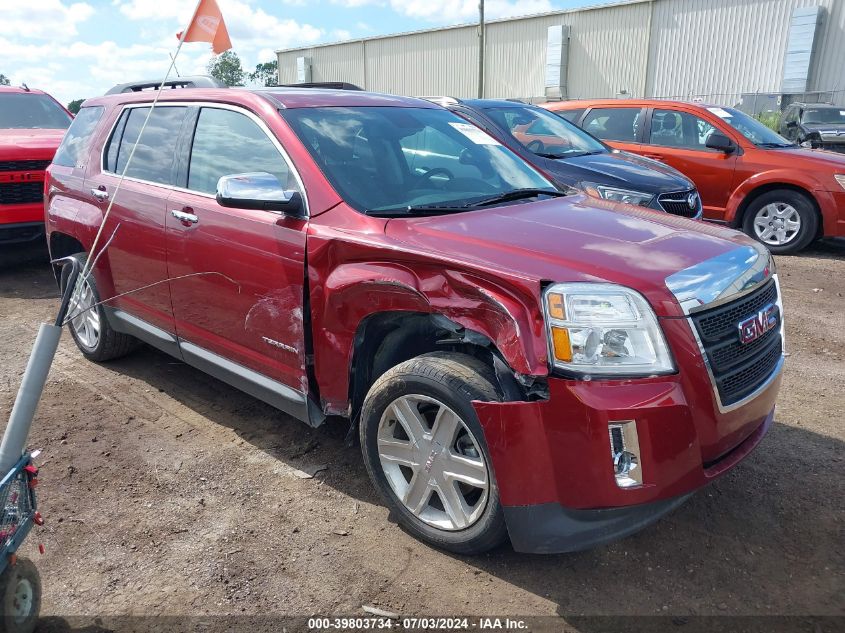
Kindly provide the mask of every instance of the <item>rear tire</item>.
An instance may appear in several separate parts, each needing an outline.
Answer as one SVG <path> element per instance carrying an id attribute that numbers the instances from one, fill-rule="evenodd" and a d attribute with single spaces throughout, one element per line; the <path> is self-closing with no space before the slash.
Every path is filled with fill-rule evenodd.
<path id="1" fill-rule="evenodd" d="M 9 565 L 0 577 L 0 604 L 2 608 L 0 615 L 0 633 L 31 633 L 35 628 L 40 610 L 41 600 L 41 582 L 39 573 L 35 565 L 28 558 L 18 558 L 14 565 Z"/>
<path id="2" fill-rule="evenodd" d="M 749 205 L 743 218 L 743 229 L 746 234 L 764 244 L 773 254 L 793 254 L 805 248 L 817 237 L 819 218 L 812 200 L 802 193 L 787 189 L 779 189 L 764 193 L 753 200 Z"/>
<path id="3" fill-rule="evenodd" d="M 138 347 L 139 341 L 130 335 L 114 331 L 109 324 L 97 290 L 94 275 L 92 274 L 84 281 L 81 275 L 77 280 L 77 286 L 68 308 L 68 317 L 73 317 L 67 324 L 75 343 L 84 356 L 91 361 L 102 362 L 123 357 Z M 61 272 L 60 287 L 64 293 L 71 270 L 70 265 L 65 265 Z M 78 261 L 81 269 L 87 261 L 87 253 L 78 253 L 70 257 Z"/>
<path id="4" fill-rule="evenodd" d="M 377 490 L 402 527 L 413 536 L 438 548 L 465 555 L 478 554 L 499 546 L 507 537 L 503 511 L 483 430 L 471 402 L 500 400 L 493 372 L 486 364 L 467 354 L 435 352 L 413 358 L 390 369 L 374 383 L 366 397 L 361 414 L 360 436 L 365 465 Z"/>

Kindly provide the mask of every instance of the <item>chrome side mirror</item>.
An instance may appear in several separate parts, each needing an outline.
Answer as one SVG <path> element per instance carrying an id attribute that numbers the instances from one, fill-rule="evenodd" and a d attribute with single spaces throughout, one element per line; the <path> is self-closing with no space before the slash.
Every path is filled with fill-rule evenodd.
<path id="1" fill-rule="evenodd" d="M 298 191 L 286 190 L 275 176 L 266 172 L 254 172 L 222 176 L 218 181 L 216 199 L 220 206 L 247 209 L 256 209 L 274 211 L 297 217 L 304 217 L 304 206 L 302 196 Z"/>

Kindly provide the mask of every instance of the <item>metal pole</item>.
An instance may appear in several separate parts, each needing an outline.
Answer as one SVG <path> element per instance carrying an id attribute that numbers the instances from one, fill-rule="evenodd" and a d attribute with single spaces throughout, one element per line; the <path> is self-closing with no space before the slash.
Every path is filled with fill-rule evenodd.
<path id="1" fill-rule="evenodd" d="M 58 315 L 54 324 L 42 323 L 25 370 L 0 446 L 0 477 L 6 474 L 18 462 L 24 450 L 38 404 L 46 382 L 62 333 L 62 323 L 68 311 L 71 295 L 74 290 L 79 272 L 79 266 L 77 260 L 68 260 L 72 270 L 67 281 Z"/>
<path id="2" fill-rule="evenodd" d="M 479 62 L 478 71 L 478 98 L 484 98 L 484 69 L 485 47 L 485 30 L 484 7 L 484 0 L 479 0 L 479 45 L 478 58 Z"/>

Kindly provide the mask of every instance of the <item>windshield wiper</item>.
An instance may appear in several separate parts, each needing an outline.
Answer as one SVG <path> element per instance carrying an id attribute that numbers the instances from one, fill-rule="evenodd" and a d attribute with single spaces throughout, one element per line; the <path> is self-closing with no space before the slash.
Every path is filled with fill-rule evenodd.
<path id="1" fill-rule="evenodd" d="M 486 198 L 464 205 L 465 208 L 474 208 L 494 204 L 547 195 L 553 197 L 562 197 L 568 195 L 567 193 L 555 190 L 534 188 L 523 188 L 514 190 Z"/>
<path id="2" fill-rule="evenodd" d="M 543 153 L 539 153 L 535 152 L 535 155 L 546 158 L 551 159 L 564 159 L 571 158 L 594 155 L 603 153 L 603 151 L 598 150 L 596 151 L 591 151 L 568 153 L 561 154 Z"/>
<path id="3" fill-rule="evenodd" d="M 792 143 L 763 142 L 765 143 L 758 143 L 757 146 L 767 148 L 786 148 L 797 147 L 797 144 Z"/>
<path id="4" fill-rule="evenodd" d="M 446 214 L 467 211 L 467 206 L 445 205 L 434 205 L 411 205 L 387 209 L 379 209 L 367 211 L 367 215 L 379 217 L 391 217 L 432 215 Z"/>

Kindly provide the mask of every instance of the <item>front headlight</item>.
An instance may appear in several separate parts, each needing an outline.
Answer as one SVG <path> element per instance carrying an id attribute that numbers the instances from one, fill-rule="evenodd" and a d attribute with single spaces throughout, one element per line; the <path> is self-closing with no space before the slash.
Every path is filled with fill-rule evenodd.
<path id="1" fill-rule="evenodd" d="M 646 300 L 634 290 L 614 284 L 592 283 L 566 283 L 550 285 L 544 293 L 544 306 L 551 359 L 555 368 L 590 376 L 609 375 L 644 376 L 672 373 L 676 370 L 668 347 L 654 312 Z"/>
<path id="2" fill-rule="evenodd" d="M 839 184 L 844 190 L 845 188 L 845 174 L 835 174 L 834 177 Z"/>
<path id="3" fill-rule="evenodd" d="M 623 189 L 594 183 L 585 182 L 581 184 L 587 194 L 592 196 L 611 201 L 643 206 L 649 206 L 655 195 L 649 193 Z"/>

